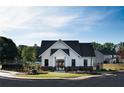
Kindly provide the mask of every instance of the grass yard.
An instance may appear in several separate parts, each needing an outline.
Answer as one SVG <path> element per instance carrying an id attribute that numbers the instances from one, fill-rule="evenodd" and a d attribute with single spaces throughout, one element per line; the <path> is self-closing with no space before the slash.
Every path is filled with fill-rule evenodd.
<path id="1" fill-rule="evenodd" d="M 52 72 L 47 73 L 49 74 L 45 74 L 33 75 L 17 75 L 17 77 L 31 78 L 71 78 L 83 76 L 89 76 L 91 74 L 80 74 L 66 73 Z"/>
<path id="2" fill-rule="evenodd" d="M 103 69 L 110 70 L 124 70 L 124 64 L 103 64 Z"/>

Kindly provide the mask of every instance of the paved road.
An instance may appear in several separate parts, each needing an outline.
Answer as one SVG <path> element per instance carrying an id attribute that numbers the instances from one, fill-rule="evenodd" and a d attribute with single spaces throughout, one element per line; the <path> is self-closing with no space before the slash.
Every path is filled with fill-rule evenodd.
<path id="1" fill-rule="evenodd" d="M 1 77 L 0 79 L 0 87 L 124 87 L 124 72 L 119 72 L 117 73 L 113 76 L 109 76 L 95 77 L 87 79 L 81 80 L 34 80 L 18 79 L 3 78 Z"/>

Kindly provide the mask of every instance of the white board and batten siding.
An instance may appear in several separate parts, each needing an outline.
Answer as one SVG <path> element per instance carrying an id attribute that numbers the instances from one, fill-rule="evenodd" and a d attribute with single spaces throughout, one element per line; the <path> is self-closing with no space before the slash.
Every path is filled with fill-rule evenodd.
<path id="1" fill-rule="evenodd" d="M 104 61 L 104 55 L 100 52 L 97 50 L 95 50 L 96 60 L 97 58 L 96 62 L 99 63 L 103 63 Z"/>
<path id="2" fill-rule="evenodd" d="M 43 67 L 44 65 L 44 60 L 47 59 L 49 60 L 49 66 L 53 66 L 54 68 L 55 64 L 55 58 L 58 59 L 60 58 L 61 60 L 61 58 L 65 60 L 65 67 L 73 66 L 72 65 L 72 59 L 75 59 L 75 63 L 77 63 L 74 65 L 79 66 L 84 66 L 84 59 L 86 59 L 88 63 L 88 66 L 93 66 L 96 61 L 96 58 L 94 57 L 90 58 L 92 57 L 82 57 L 78 54 L 72 49 L 67 45 L 65 43 L 61 42 L 59 42 L 59 41 L 55 43 L 50 47 L 41 55 L 42 57 L 41 56 L 42 60 L 41 58 L 42 62 L 41 61 Z M 60 50 L 58 50 L 52 55 L 50 55 L 51 49 L 58 49 Z M 69 55 L 67 54 L 62 50 L 61 49 L 69 49 L 70 53 L 69 51 Z"/>

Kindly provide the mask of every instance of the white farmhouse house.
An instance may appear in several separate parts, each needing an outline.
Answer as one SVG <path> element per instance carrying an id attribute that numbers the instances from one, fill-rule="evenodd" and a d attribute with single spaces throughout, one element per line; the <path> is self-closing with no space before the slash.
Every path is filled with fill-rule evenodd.
<path id="1" fill-rule="evenodd" d="M 96 59 L 97 63 L 116 63 L 117 56 L 116 53 L 113 52 L 106 49 L 102 49 L 100 50 L 95 50 Z"/>
<path id="2" fill-rule="evenodd" d="M 63 40 L 59 39 L 61 40 L 43 40 L 41 44 L 40 54 L 42 67 L 45 69 L 57 70 L 61 71 L 62 70 L 73 69 L 78 70 L 82 69 L 91 68 L 96 64 L 96 59 L 94 50 L 91 43 L 78 43 L 80 42 L 75 40 L 73 41 L 68 40 Z"/>

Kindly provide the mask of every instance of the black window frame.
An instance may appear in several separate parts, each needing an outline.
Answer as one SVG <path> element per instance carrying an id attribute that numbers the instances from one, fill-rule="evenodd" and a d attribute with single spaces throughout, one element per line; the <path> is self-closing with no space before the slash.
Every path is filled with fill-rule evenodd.
<path id="1" fill-rule="evenodd" d="M 87 67 L 88 65 L 88 59 L 84 59 L 83 65 L 85 66 L 83 67 Z"/>
<path id="2" fill-rule="evenodd" d="M 48 59 L 44 59 L 44 66 L 47 67 L 49 66 L 49 60 Z"/>
<path id="3" fill-rule="evenodd" d="M 73 68 L 74 67 L 76 66 L 76 60 L 74 59 L 72 59 L 71 63 Z"/>

